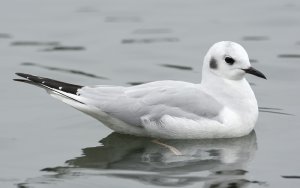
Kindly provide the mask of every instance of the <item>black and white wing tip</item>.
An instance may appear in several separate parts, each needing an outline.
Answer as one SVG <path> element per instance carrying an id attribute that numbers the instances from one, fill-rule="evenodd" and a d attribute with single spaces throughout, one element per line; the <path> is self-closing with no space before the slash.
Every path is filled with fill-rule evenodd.
<path id="1" fill-rule="evenodd" d="M 16 75 L 26 79 L 12 79 L 15 81 L 23 82 L 46 88 L 47 89 L 65 92 L 71 94 L 77 95 L 78 88 L 79 89 L 83 87 L 83 86 L 71 84 L 55 80 L 47 78 L 41 77 L 23 73 L 16 73 Z"/>

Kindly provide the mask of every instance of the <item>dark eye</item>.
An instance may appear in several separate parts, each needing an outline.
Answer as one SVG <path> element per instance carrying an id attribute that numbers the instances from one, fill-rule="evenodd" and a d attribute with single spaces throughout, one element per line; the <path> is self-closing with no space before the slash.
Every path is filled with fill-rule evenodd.
<path id="1" fill-rule="evenodd" d="M 233 65 L 235 61 L 232 57 L 225 57 L 225 62 L 230 65 Z"/>

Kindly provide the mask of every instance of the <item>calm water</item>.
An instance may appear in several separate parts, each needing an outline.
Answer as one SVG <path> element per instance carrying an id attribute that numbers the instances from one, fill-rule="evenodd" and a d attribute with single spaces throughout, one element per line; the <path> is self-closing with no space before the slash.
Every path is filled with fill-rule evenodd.
<path id="1" fill-rule="evenodd" d="M 37 0 L 15 1 L 2 1 L 0 8 L 0 68 L 1 82 L 0 167 L 0 187 L 17 187 L 21 188 L 42 187 L 154 187 L 162 186 L 179 187 L 300 187 L 299 137 L 300 133 L 299 87 L 300 71 L 300 2 L 295 0 L 243 1 L 231 0 L 227 1 L 167 0 L 105 0 L 57 0 L 41 1 Z M 133 85 L 156 80 L 168 79 L 200 82 L 203 56 L 211 45 L 219 40 L 231 40 L 241 43 L 247 50 L 254 66 L 267 75 L 267 81 L 253 77 L 248 77 L 256 94 L 261 112 L 255 131 L 246 137 L 231 139 L 203 140 L 156 140 L 116 134 L 95 120 L 50 97 L 38 88 L 12 81 L 15 72 L 25 72 L 83 85 L 110 84 Z"/>

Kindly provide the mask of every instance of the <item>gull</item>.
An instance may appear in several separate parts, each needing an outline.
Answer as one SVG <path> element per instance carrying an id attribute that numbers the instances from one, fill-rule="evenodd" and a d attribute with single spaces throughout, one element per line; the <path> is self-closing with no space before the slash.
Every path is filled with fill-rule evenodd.
<path id="1" fill-rule="evenodd" d="M 111 129 L 120 133 L 157 138 L 174 139 L 189 139 L 224 138 L 240 137 L 248 134 L 254 129 L 258 116 L 258 107 L 256 98 L 248 82 L 244 76 L 248 73 L 266 79 L 265 75 L 251 66 L 247 52 L 240 44 L 229 41 L 222 41 L 214 44 L 208 51 L 204 58 L 202 73 L 202 80 L 200 84 L 169 80 L 161 81 L 157 81 L 130 87 L 102 85 L 90 86 L 84 86 L 71 84 L 47 78 L 21 73 L 15 73 L 25 79 L 14 79 L 14 80 L 31 84 L 45 89 L 53 97 L 95 118 Z"/>

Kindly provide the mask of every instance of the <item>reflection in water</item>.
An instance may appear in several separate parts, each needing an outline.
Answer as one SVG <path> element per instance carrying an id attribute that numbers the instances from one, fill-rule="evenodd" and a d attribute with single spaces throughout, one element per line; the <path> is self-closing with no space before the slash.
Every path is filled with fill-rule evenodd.
<path id="1" fill-rule="evenodd" d="M 89 77 L 101 79 L 107 79 L 107 78 L 100 76 L 99 76 L 89 73 L 78 70 L 71 69 L 67 69 L 55 67 L 47 66 L 34 63 L 30 62 L 25 62 L 20 65 L 30 66 L 33 66 L 42 68 L 53 71 L 57 71 L 70 73 L 75 74 L 83 75 Z"/>
<path id="2" fill-rule="evenodd" d="M 67 166 L 42 169 L 42 171 L 54 172 L 54 175 L 48 175 L 43 178 L 38 178 L 39 182 L 48 183 L 47 180 L 77 178 L 83 176 L 105 176 L 119 178 L 130 179 L 148 184 L 163 186 L 184 186 L 199 182 L 203 183 L 205 187 L 243 187 L 250 183 L 261 183 L 257 181 L 251 181 L 246 178 L 247 169 L 246 168 L 247 164 L 254 154 L 257 148 L 255 132 L 250 133 L 252 134 L 239 138 L 223 139 L 187 140 L 158 140 L 114 133 L 105 138 L 100 141 L 101 146 L 84 148 L 82 156 L 76 157 L 65 162 Z"/>

